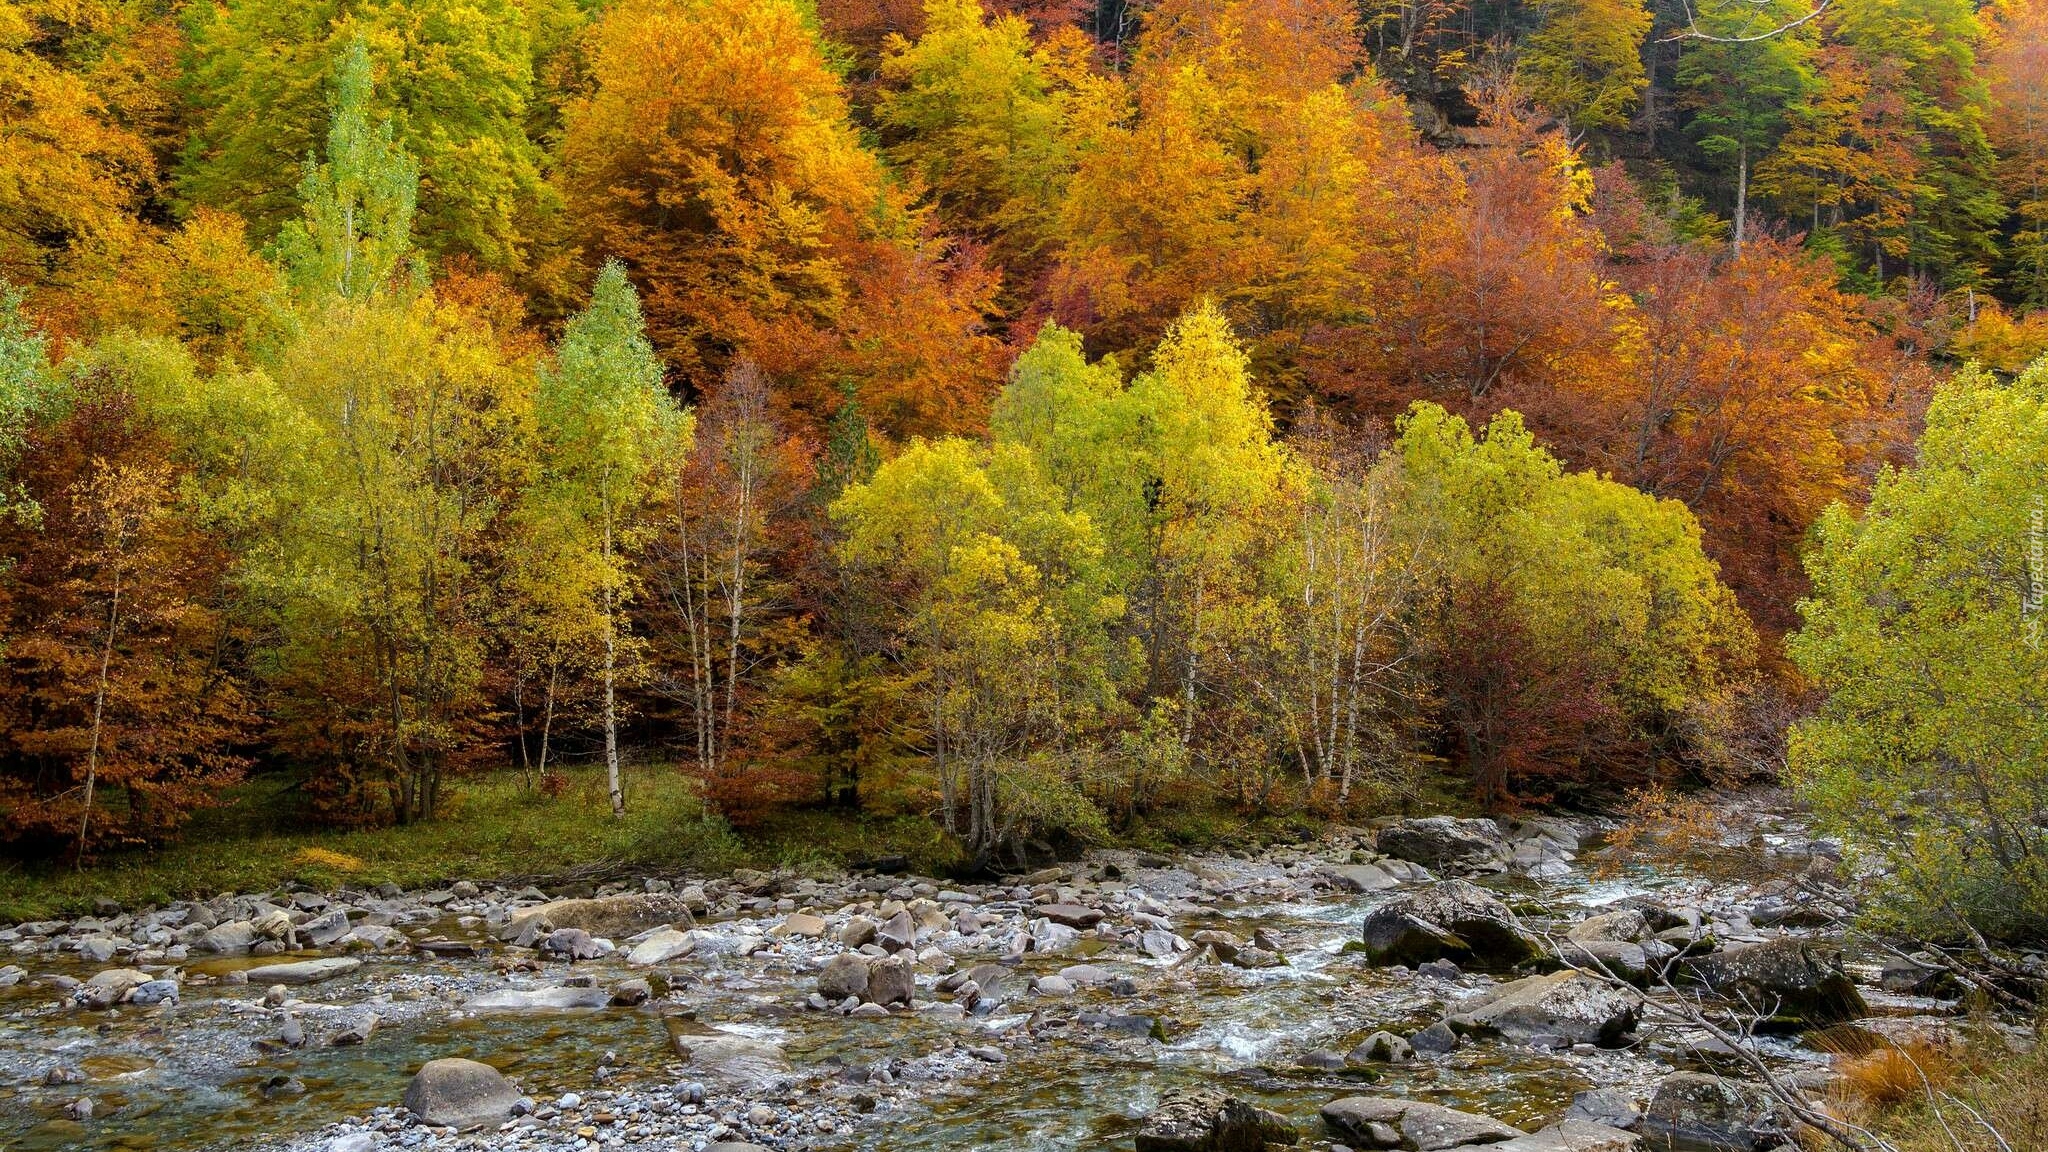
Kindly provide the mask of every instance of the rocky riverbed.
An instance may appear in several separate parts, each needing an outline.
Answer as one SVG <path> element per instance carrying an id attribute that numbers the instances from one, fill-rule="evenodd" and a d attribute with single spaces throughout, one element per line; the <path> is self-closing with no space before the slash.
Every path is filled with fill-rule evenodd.
<path id="1" fill-rule="evenodd" d="M 1928 973 L 1843 952 L 1829 934 L 1834 852 L 1765 798 L 1731 801 L 1728 838 L 1754 847 L 1759 865 L 1737 881 L 1613 861 L 1599 872 L 1601 821 L 1558 817 L 1501 823 L 1433 818 L 1331 830 L 1315 843 L 1183 860 L 1117 850 L 985 884 L 873 872 L 829 877 L 753 872 L 550 889 L 461 881 L 438 890 L 251 893 L 0 929 L 0 1148 L 275 1149 L 285 1152 L 370 1152 L 377 1149 L 1028 1149 L 1489 1148 L 1496 1152 L 1681 1147 L 1768 1150 L 1786 1142 L 1785 1120 L 1717 1041 L 1658 1009 L 1660 980 L 1757 1006 L 1767 1058 L 1791 1083 L 1822 1092 L 1829 1061 L 1801 1038 L 1825 1027 L 1869 1037 L 1940 1026 L 1952 1008 Z"/>

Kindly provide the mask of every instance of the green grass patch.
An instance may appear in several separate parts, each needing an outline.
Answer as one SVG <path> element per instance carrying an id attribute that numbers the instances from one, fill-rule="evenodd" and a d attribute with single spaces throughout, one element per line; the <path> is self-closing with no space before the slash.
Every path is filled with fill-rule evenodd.
<path id="1" fill-rule="evenodd" d="M 322 887 L 373 887 L 386 881 L 410 888 L 463 879 L 560 875 L 610 866 L 653 869 L 724 870 L 753 859 L 753 852 L 720 821 L 707 819 L 690 780 L 668 767 L 647 767 L 628 771 L 628 812 L 622 820 L 611 816 L 602 769 L 569 769 L 567 789 L 553 798 L 526 791 L 518 772 L 493 773 L 456 780 L 443 817 L 415 825 L 345 831 L 305 829 L 294 822 L 285 781 L 263 778 L 237 789 L 226 805 L 200 815 L 177 842 L 159 849 L 111 856 L 83 870 L 10 864 L 0 871 L 0 922 L 87 912 L 98 897 L 132 907 L 234 891 L 252 893 L 296 882 Z"/>

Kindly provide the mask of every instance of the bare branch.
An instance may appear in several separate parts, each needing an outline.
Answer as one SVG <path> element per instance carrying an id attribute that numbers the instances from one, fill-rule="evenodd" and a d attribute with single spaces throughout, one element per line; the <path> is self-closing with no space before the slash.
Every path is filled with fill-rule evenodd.
<path id="1" fill-rule="evenodd" d="M 1692 40 L 1733 44 L 1758 42 L 1774 38 L 1813 21 L 1831 8 L 1833 0 L 1815 0 L 1813 8 L 1802 16 L 1753 35 L 1727 36 L 1708 32 L 1701 28 L 1690 0 L 1680 0 L 1686 16 L 1686 27 L 1659 40 L 1659 44 Z M 1764 8 L 1765 0 L 1738 0 L 1760 11 Z"/>

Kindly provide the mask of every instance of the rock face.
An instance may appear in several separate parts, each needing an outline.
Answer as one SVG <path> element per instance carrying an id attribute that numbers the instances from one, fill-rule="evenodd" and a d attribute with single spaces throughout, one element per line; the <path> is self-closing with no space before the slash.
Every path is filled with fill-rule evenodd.
<path id="1" fill-rule="evenodd" d="M 1634 1030 L 1641 1011 L 1638 998 L 1571 970 L 1547 975 L 1531 977 L 1505 984 L 1468 1003 L 1460 1005 L 1449 1021 L 1454 1030 L 1481 1035 L 1499 1035 L 1522 1043 L 1553 1037 L 1570 1044 L 1589 1043 L 1612 1047 Z"/>
<path id="2" fill-rule="evenodd" d="M 352 958 L 333 957 L 251 968 L 245 973 L 251 984 L 268 984 L 302 985 L 316 983 L 346 975 L 361 967 L 362 961 Z"/>
<path id="3" fill-rule="evenodd" d="M 1383 854 L 1440 869 L 1450 868 L 1472 871 L 1502 871 L 1513 855 L 1497 824 L 1490 820 L 1435 816 L 1401 821 L 1381 830 L 1376 839 L 1376 848 Z"/>
<path id="4" fill-rule="evenodd" d="M 1440 1152 L 1468 1145 L 1490 1145 L 1528 1135 L 1494 1118 L 1401 1098 L 1358 1096 L 1338 1099 L 1322 1107 L 1321 1116 L 1330 1133 L 1353 1147 L 1372 1149 L 1411 1149 L 1415 1152 Z"/>
<path id="5" fill-rule="evenodd" d="M 1145 1120 L 1135 1139 L 1136 1152 L 1263 1152 L 1268 1144 L 1292 1145 L 1299 1141 L 1299 1132 L 1283 1117 L 1210 1089 L 1167 1091 L 1160 1104 Z"/>
<path id="6" fill-rule="evenodd" d="M 1429 960 L 1450 959 L 1465 966 L 1507 968 L 1541 953 L 1541 943 L 1525 929 L 1507 906 L 1484 890 L 1463 881 L 1450 880 L 1398 894 L 1369 913 L 1361 927 L 1362 940 L 1373 963 L 1418 965 Z"/>
<path id="7" fill-rule="evenodd" d="M 1707 1152 L 1764 1152 L 1790 1140 L 1789 1131 L 1771 1097 L 1760 1087 L 1705 1074 L 1682 1072 L 1669 1076 L 1657 1085 L 1639 1128 L 1650 1148 Z"/>
<path id="8" fill-rule="evenodd" d="M 1817 1027 L 1856 1019 L 1868 1014 L 1868 1006 L 1841 966 L 1840 953 L 1828 953 L 1819 942 L 1793 937 L 1784 937 L 1760 943 L 1736 946 L 1689 963 L 1690 973 L 1722 996 L 1745 999 L 1759 1010 L 1772 1012 L 1772 1021 L 1783 1027 Z"/>
<path id="9" fill-rule="evenodd" d="M 429 1125 L 462 1129 L 503 1123 L 521 1098 L 518 1090 L 491 1066 L 469 1059 L 447 1058 L 430 1061 L 415 1075 L 404 1094 L 404 1106 Z"/>

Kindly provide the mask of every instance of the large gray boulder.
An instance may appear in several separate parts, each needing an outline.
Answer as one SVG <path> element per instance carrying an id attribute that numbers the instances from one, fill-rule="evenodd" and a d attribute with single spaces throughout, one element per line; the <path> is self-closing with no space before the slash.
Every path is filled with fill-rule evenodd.
<path id="1" fill-rule="evenodd" d="M 1488 819 L 1467 819 L 1443 816 L 1401 820 L 1381 830 L 1376 837 L 1375 847 L 1383 854 L 1436 868 L 1472 871 L 1503 871 L 1512 857 L 1512 852 L 1496 823 Z"/>
<path id="2" fill-rule="evenodd" d="M 1737 946 L 1688 962 L 1688 972 L 1721 996 L 1744 1003 L 1750 1011 L 1765 1015 L 1767 1024 L 1785 1028 L 1820 1027 L 1857 1019 L 1870 1013 L 1864 999 L 1843 968 L 1840 953 L 1817 941 L 1792 937 Z"/>
<path id="3" fill-rule="evenodd" d="M 865 998 L 869 987 L 871 967 L 867 957 L 854 953 L 843 953 L 832 958 L 820 973 L 817 992 L 826 1000 L 837 1003 L 851 997 Z"/>
<path id="4" fill-rule="evenodd" d="M 199 942 L 203 950 L 223 955 L 240 955 L 248 952 L 261 936 L 252 921 L 239 920 L 220 924 L 208 930 Z"/>
<path id="5" fill-rule="evenodd" d="M 1706 1074 L 1679 1071 L 1667 1077 L 1656 1087 L 1639 1128 L 1648 1148 L 1676 1152 L 1764 1152 L 1791 1141 L 1791 1129 L 1775 1099 L 1759 1086 Z"/>
<path id="6" fill-rule="evenodd" d="M 447 1058 L 428 1061 L 413 1078 L 404 1094 L 403 1105 L 428 1125 L 461 1129 L 500 1124 L 509 1118 L 520 1099 L 520 1092 L 493 1067 L 470 1059 Z"/>
<path id="7" fill-rule="evenodd" d="M 1370 911 L 1361 927 L 1361 939 L 1374 964 L 1403 964 L 1414 966 L 1434 959 L 1450 959 L 1463 966 L 1498 969 L 1511 967 L 1543 952 L 1542 942 L 1525 929 L 1506 905 L 1486 891 L 1461 880 L 1449 880 L 1402 892 Z"/>
<path id="8" fill-rule="evenodd" d="M 866 991 L 863 998 L 866 1002 L 886 1006 L 911 1004 L 916 989 L 912 959 L 906 955 L 900 954 L 873 962 L 868 966 Z"/>
<path id="9" fill-rule="evenodd" d="M 1264 1152 L 1269 1144 L 1293 1145 L 1299 1141 L 1299 1131 L 1283 1117 L 1212 1089 L 1171 1089 L 1164 1094 L 1159 1105 L 1145 1119 L 1135 1139 L 1136 1152 Z"/>
<path id="10" fill-rule="evenodd" d="M 1406 1149 L 1415 1152 L 1441 1152 L 1470 1145 L 1491 1145 L 1528 1134 L 1491 1117 L 1403 1098 L 1356 1096 L 1335 1100 L 1321 1108 L 1321 1116 L 1330 1133 L 1354 1148 L 1377 1149 Z"/>
<path id="11" fill-rule="evenodd" d="M 1322 871 L 1337 887 L 1349 892 L 1366 893 L 1390 890 L 1400 886 L 1401 881 L 1384 869 L 1372 864 L 1341 864 L 1327 867 Z"/>
<path id="12" fill-rule="evenodd" d="M 694 927 L 695 922 L 685 897 L 672 893 L 636 893 L 597 898 L 557 900 L 514 912 L 500 932 L 501 939 L 514 940 L 523 936 L 529 941 L 547 934 L 543 929 L 579 928 L 592 936 L 619 939 L 635 936 L 649 929 L 667 926 Z"/>
<path id="13" fill-rule="evenodd" d="M 1554 1038 L 1570 1044 L 1589 1043 L 1613 1047 L 1634 1031 L 1642 1006 L 1637 996 L 1570 970 L 1513 981 L 1459 1006 L 1448 1020 L 1453 1029 L 1469 1034 L 1496 1035 L 1524 1043 L 1543 1038 Z"/>
<path id="14" fill-rule="evenodd" d="M 1643 1147 L 1643 1140 L 1636 1133 L 1593 1122 L 1569 1118 L 1529 1135 L 1483 1145 L 1471 1145 L 1453 1152 L 1636 1152 Z"/>
<path id="15" fill-rule="evenodd" d="M 699 942 L 698 933 L 693 930 L 684 931 L 671 928 L 660 928 L 641 940 L 628 951 L 626 958 L 628 965 L 643 967 L 667 963 L 689 956 L 694 952 Z"/>

